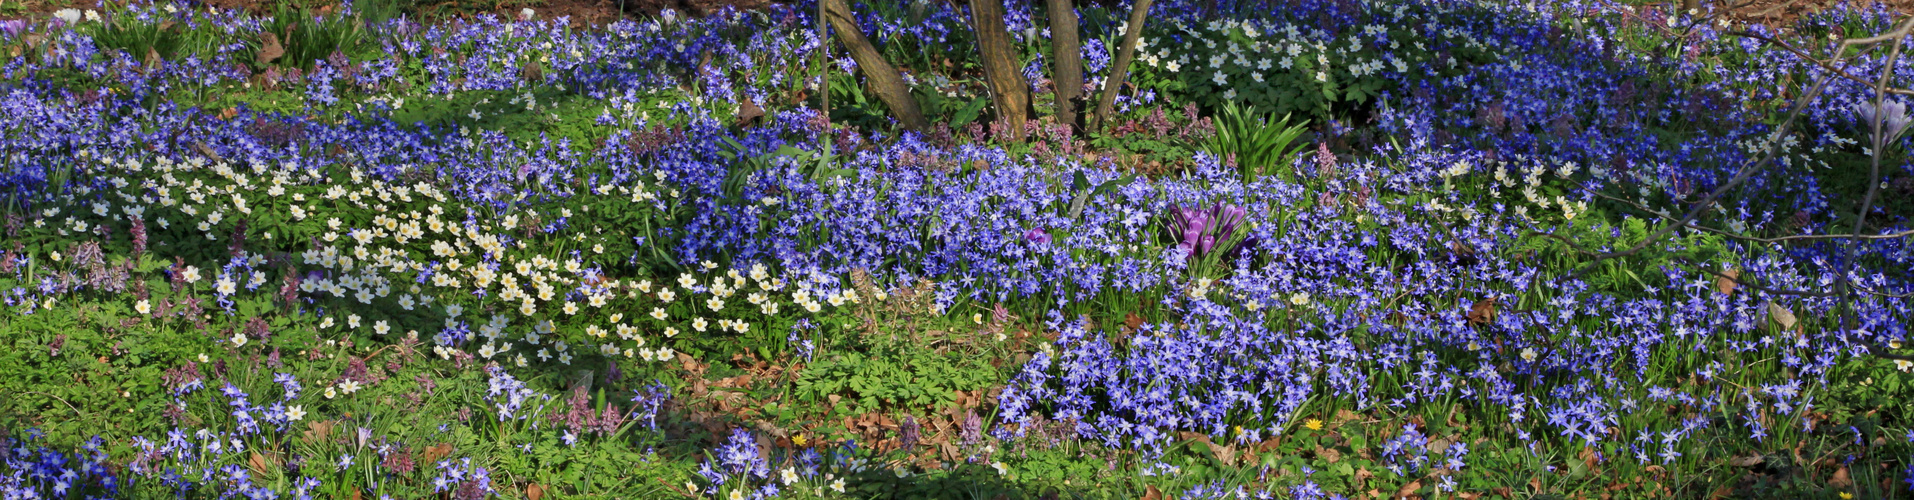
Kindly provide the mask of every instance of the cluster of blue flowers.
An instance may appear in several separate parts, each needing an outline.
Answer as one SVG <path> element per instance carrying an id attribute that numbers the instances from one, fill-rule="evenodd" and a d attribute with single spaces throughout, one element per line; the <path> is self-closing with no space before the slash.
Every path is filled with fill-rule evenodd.
<path id="1" fill-rule="evenodd" d="M 398 22 L 378 29 L 386 58 L 314 60 L 311 69 L 249 74 L 237 46 L 148 66 L 59 23 L 8 28 L 0 41 L 39 40 L 36 58 L 14 57 L 0 67 L 0 192 L 19 209 L 116 203 L 100 164 L 216 157 L 322 184 L 327 165 L 348 161 L 389 182 L 429 175 L 456 201 L 478 209 L 601 195 L 594 187 L 659 181 L 672 195 L 643 202 L 683 215 L 654 245 L 685 264 L 719 258 L 815 276 L 846 276 L 859 269 L 896 284 L 933 279 L 938 310 L 1001 302 L 1028 304 L 1058 338 L 1033 356 L 1001 398 L 1002 437 L 1037 419 L 1076 422 L 1078 435 L 1113 446 L 1158 451 L 1186 431 L 1252 441 L 1279 434 L 1322 401 L 1403 412 L 1461 403 L 1508 426 L 1531 449 L 1544 443 L 1617 444 L 1639 463 L 1677 463 L 1694 435 L 1726 426 L 1759 442 L 1778 432 L 1824 433 L 1814 397 L 1838 366 L 1907 339 L 1914 315 L 1904 274 L 1838 267 L 1858 261 L 1887 270 L 1914 266 L 1908 243 L 1897 239 L 1779 251 L 1727 241 L 1740 278 L 1781 288 L 1820 288 L 1839 281 L 1879 293 L 1854 301 L 1722 287 L 1714 269 L 1674 266 L 1632 269 L 1633 289 L 1559 272 L 1524 248 L 1536 233 L 1597 232 L 1597 246 L 1619 250 L 1621 235 L 1582 216 L 1607 195 L 1670 215 L 1773 147 L 1782 153 L 1718 210 L 1737 231 L 1833 232 L 1841 210 L 1810 174 L 1859 141 L 1862 121 L 1879 115 L 1896 135 L 1907 127 L 1905 105 L 1872 106 L 1865 84 L 1836 77 L 1789 138 L 1770 145 L 1772 102 L 1800 91 L 1771 83 L 1822 79 L 1828 70 L 1726 27 L 1590 1 L 1541 7 L 1483 6 L 1431 21 L 1425 30 L 1519 51 L 1460 67 L 1447 55 L 1360 70 L 1388 81 L 1373 118 L 1388 142 L 1328 128 L 1321 138 L 1367 147 L 1340 160 L 1327 149 L 1272 176 L 1244 178 L 1223 159 L 1197 153 L 1181 176 L 1129 181 L 1090 198 L 1062 186 L 1126 179 L 1109 162 L 1011 152 L 987 143 L 821 129 L 812 110 L 777 111 L 753 128 L 730 127 L 728 112 L 806 84 L 800 67 L 819 46 L 802 7 L 614 24 L 595 30 L 564 30 L 564 22 L 486 18 L 441 27 Z M 519 141 L 500 131 L 392 122 L 405 101 L 496 91 L 531 113 L 543 109 L 528 89 L 550 87 L 609 103 L 594 124 L 612 129 L 602 147 L 549 138 Z M 284 431 L 297 411 L 279 402 L 261 407 L 227 384 L 234 428 L 143 444 L 156 461 L 207 463 L 195 453 L 239 453 L 238 436 Z M 13 442 L 0 492 L 59 492 L 85 481 L 112 492 L 117 479 L 95 463 Z M 230 118 L 165 100 L 176 92 L 250 82 L 299 91 L 315 118 L 239 109 Z M 889 53 L 936 54 L 959 42 L 963 19 L 932 8 L 911 23 L 873 14 L 859 19 Z M 1471 448 L 1410 425 L 1381 446 L 1390 471 L 1404 477 L 1464 469 Z M 762 481 L 756 496 L 775 496 L 778 484 L 751 434 L 739 432 L 701 472 L 713 484 Z M 1329 33 L 1366 33 L 1369 5 L 1309 0 L 1257 25 L 1264 34 L 1302 23 Z M 550 399 L 494 366 L 485 398 L 500 421 L 532 419 Z M 3 292 L 7 307 L 27 311 L 78 291 L 111 291 L 110 280 L 75 275 Z M 229 15 L 142 5 L 120 14 L 253 34 L 264 25 Z M 849 145 L 828 177 L 788 154 L 737 180 L 737 161 L 795 149 L 810 155 L 827 135 Z M 487 470 L 466 459 L 440 461 L 437 489 L 460 499 L 492 492 Z M 253 490 L 244 467 L 154 468 L 134 469 L 186 488 L 189 481 Z M 1798 30 L 1887 30 L 1887 11 L 1843 8 L 1807 18 Z M 1080 313 L 1116 302 L 1159 304 L 1165 315 L 1126 329 L 1087 322 Z M 1680 57 L 1660 57 L 1628 46 L 1628 30 L 1686 28 Z M 257 289 L 265 280 L 253 257 L 214 263 L 216 281 Z M 1914 73 L 1877 55 L 1855 60 L 1853 74 Z M 39 74 L 76 70 L 102 89 L 56 87 Z M 1025 44 L 1043 36 L 1026 9 L 1006 21 Z M 1735 29 L 1815 47 L 1836 42 L 1737 24 Z M 473 335 L 456 321 L 438 335 L 455 348 Z M 21 274 L 34 257 L 8 254 L 0 272 Z M 1094 77 L 1108 53 L 1095 39 L 1086 48 Z M 1201 24 L 1181 2 L 1166 2 L 1172 20 Z M 665 106 L 650 102 L 683 86 L 697 91 Z M 655 416 L 663 390 L 634 399 Z M 297 380 L 279 377 L 289 402 L 302 390 Z M 1654 84 L 1667 74 L 1696 80 L 1691 86 Z M 177 396 L 203 385 L 182 373 Z M 1886 145 L 1905 157 L 1907 140 L 1897 135 Z M 1854 322 L 1794 324 L 1849 314 Z M 1220 257 L 1232 266 L 1196 266 L 1194 260 Z M 1731 73 L 1704 60 L 1737 60 Z M 331 467 L 354 467 L 350 453 Z"/>

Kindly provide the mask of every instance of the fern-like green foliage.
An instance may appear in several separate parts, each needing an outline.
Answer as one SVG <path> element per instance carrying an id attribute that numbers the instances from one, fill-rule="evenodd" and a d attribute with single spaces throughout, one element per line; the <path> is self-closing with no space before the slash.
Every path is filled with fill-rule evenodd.
<path id="1" fill-rule="evenodd" d="M 1288 114 L 1277 120 L 1273 114 L 1262 114 L 1230 102 L 1224 106 L 1214 118 L 1216 134 L 1201 148 L 1219 159 L 1234 155 L 1238 169 L 1247 178 L 1269 174 L 1271 168 L 1292 163 L 1304 145 L 1297 141 L 1307 130 L 1308 121 L 1292 125 Z"/>

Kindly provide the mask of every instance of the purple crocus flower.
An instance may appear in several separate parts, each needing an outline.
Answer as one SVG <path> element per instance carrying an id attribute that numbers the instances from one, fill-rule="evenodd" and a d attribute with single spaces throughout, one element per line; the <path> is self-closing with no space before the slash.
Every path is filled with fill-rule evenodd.
<path id="1" fill-rule="evenodd" d="M 1891 139 L 1897 136 L 1909 126 L 1911 120 L 1906 104 L 1893 100 L 1884 100 L 1879 107 L 1882 123 L 1882 131 L 1887 138 Z M 1852 107 L 1861 120 L 1861 124 L 1865 127 L 1872 127 L 1877 113 L 1877 109 L 1873 101 L 1864 101 Z"/>
<path id="2" fill-rule="evenodd" d="M 1186 206 L 1177 207 L 1173 215 L 1172 230 L 1179 241 L 1178 246 L 1184 250 L 1186 257 L 1192 258 L 1208 255 L 1213 251 L 1233 251 L 1236 247 L 1220 248 L 1216 247 L 1220 241 L 1227 241 L 1246 217 L 1246 211 L 1242 206 L 1218 204 L 1207 210 Z"/>
<path id="3" fill-rule="evenodd" d="M 28 27 L 27 21 L 18 19 L 0 20 L 0 32 L 10 37 L 17 36 L 24 32 Z"/>
<path id="4" fill-rule="evenodd" d="M 1052 238 L 1046 230 L 1042 227 L 1033 227 L 1025 232 L 1023 236 L 1025 240 L 1041 246 L 1046 246 L 1051 243 Z"/>

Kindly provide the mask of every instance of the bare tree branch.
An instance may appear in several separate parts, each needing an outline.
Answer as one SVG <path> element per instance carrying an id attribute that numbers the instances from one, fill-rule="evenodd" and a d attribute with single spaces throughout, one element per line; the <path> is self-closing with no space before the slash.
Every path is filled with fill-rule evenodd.
<path id="1" fill-rule="evenodd" d="M 1812 56 L 1779 39 L 1756 33 L 1744 31 L 1734 31 L 1726 34 L 1733 36 L 1739 36 L 1756 40 L 1776 46 L 1785 50 L 1800 58 L 1813 63 L 1822 68 L 1846 79 L 1865 85 L 1873 86 L 1873 83 L 1859 77 L 1847 73 L 1821 59 Z M 1914 90 L 1890 87 L 1886 89 L 1887 92 L 1899 95 L 1914 95 Z"/>

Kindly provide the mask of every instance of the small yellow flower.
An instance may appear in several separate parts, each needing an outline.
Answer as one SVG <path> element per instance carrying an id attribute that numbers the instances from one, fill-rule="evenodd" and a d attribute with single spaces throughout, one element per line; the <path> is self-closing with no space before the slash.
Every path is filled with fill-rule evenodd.
<path id="1" fill-rule="evenodd" d="M 1320 431 L 1323 427 L 1323 422 L 1318 419 L 1307 419 L 1304 425 L 1307 429 L 1314 431 Z"/>
<path id="2" fill-rule="evenodd" d="M 800 447 L 806 446 L 808 439 L 804 435 L 800 434 L 793 437 L 792 440 L 793 444 Z"/>

